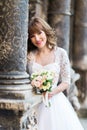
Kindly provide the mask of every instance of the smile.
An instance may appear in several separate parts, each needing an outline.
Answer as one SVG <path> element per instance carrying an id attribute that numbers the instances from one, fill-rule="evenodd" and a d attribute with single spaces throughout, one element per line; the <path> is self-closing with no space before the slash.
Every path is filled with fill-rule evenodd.
<path id="1" fill-rule="evenodd" d="M 37 42 L 38 46 L 39 45 L 43 42 Z"/>

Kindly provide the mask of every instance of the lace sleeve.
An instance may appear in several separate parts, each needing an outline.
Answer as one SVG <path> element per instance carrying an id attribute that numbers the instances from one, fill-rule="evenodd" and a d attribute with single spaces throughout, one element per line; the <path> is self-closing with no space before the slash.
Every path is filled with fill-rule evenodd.
<path id="1" fill-rule="evenodd" d="M 62 82 L 66 82 L 66 83 L 70 84 L 70 64 L 68 56 L 66 51 L 64 50 L 62 50 L 61 56 L 60 60 L 61 58 L 60 63 L 60 74 L 61 80 Z"/>

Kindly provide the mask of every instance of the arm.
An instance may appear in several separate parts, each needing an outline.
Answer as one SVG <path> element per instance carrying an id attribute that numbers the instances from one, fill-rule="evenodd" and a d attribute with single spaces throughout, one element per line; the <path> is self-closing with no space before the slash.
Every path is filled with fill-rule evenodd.
<path id="1" fill-rule="evenodd" d="M 51 98 L 52 96 L 64 91 L 65 90 L 69 87 L 70 83 L 70 64 L 68 56 L 65 50 L 62 50 L 62 53 L 60 59 L 60 70 L 61 82 L 62 83 L 58 84 L 58 86 L 52 90 L 53 91 L 49 93 L 48 97 Z"/>
<path id="2" fill-rule="evenodd" d="M 61 83 L 57 86 L 57 87 L 52 90 L 52 92 L 49 92 L 48 97 L 49 98 L 50 98 L 55 95 L 59 93 L 64 91 L 65 90 L 69 87 L 69 84 L 65 82 L 66 83 L 63 82 Z"/>

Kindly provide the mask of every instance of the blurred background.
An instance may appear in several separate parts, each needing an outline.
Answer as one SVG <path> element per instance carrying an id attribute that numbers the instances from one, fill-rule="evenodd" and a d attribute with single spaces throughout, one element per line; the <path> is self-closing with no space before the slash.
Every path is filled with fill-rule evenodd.
<path id="1" fill-rule="evenodd" d="M 57 38 L 57 45 L 63 48 L 67 51 L 70 60 L 71 68 L 71 84 L 68 90 L 64 92 L 67 97 L 71 103 L 73 107 L 77 113 L 80 120 L 85 130 L 87 130 L 87 0 L 0 0 L 0 130 L 36 130 L 37 124 L 35 112 L 33 108 L 35 108 L 41 100 L 41 95 L 36 95 L 32 93 L 32 88 L 30 84 L 28 72 L 27 74 L 26 70 L 27 60 L 28 30 L 28 26 L 31 19 L 35 16 L 41 17 L 48 22 L 51 27 L 55 30 Z"/>
<path id="2" fill-rule="evenodd" d="M 42 18 L 48 22 L 51 26 L 51 27 L 55 29 L 57 37 L 57 45 L 65 49 L 67 52 L 68 53 L 71 65 L 71 85 L 70 89 L 66 94 L 73 106 L 79 116 L 80 118 L 81 116 L 81 122 L 85 125 L 87 123 L 87 119 L 86 121 L 87 115 L 87 0 L 30 0 L 29 3 L 29 22 L 34 16 L 38 16 Z M 85 129 L 87 129 L 86 125 L 85 127 L 86 127 Z"/>

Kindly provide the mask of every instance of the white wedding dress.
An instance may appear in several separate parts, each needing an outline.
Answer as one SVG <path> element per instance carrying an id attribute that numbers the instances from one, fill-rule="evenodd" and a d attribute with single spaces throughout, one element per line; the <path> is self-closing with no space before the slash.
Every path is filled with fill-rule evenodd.
<path id="1" fill-rule="evenodd" d="M 50 107 L 46 107 L 43 102 L 43 101 L 38 105 L 37 110 L 37 114 L 38 130 L 84 130 L 76 114 L 76 113 L 70 103 L 67 98 L 63 93 L 64 92 L 60 92 L 60 93 L 54 96 L 49 100 L 51 104 L 51 106 Z M 52 85 L 52 90 L 55 87 L 57 87 L 57 83 L 58 83 L 61 76 L 61 81 L 64 82 L 70 83 L 70 67 L 68 57 L 66 51 L 64 49 L 57 47 L 57 49 L 55 51 L 55 62 L 47 65 L 43 66 L 35 62 L 35 60 L 32 60 L 28 61 L 28 71 L 30 75 L 34 72 L 37 71 L 41 70 L 39 69 L 44 69 L 54 71 L 56 75 L 55 77 L 55 81 L 53 87 Z"/>

